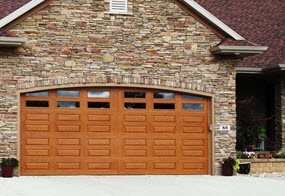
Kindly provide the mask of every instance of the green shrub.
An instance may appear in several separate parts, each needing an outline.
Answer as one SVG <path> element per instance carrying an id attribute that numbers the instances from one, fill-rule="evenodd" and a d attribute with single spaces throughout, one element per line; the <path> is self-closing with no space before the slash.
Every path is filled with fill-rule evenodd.
<path id="1" fill-rule="evenodd" d="M 3 158 L 1 164 L 7 165 L 11 165 L 13 168 L 17 168 L 19 165 L 19 161 L 15 158 Z"/>

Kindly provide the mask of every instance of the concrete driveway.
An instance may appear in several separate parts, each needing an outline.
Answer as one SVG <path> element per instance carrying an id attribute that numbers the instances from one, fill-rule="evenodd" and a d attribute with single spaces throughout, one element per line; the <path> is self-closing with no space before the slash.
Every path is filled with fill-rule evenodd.
<path id="1" fill-rule="evenodd" d="M 266 179 L 262 178 L 238 176 L 231 177 L 211 176 L 73 176 L 55 177 L 16 177 L 9 179 L 0 178 L 0 195 L 3 196 L 204 196 L 220 196 L 229 195 L 233 196 L 248 195 L 268 196 L 277 195 L 284 195 L 285 180 Z"/>

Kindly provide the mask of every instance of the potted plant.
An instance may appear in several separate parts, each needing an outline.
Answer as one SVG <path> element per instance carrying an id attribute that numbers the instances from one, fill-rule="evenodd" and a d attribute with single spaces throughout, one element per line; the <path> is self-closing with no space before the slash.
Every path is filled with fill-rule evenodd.
<path id="1" fill-rule="evenodd" d="M 239 167 L 241 168 L 238 171 L 239 174 L 249 174 L 251 167 L 251 162 L 243 161 L 241 161 Z M 250 152 L 246 151 L 242 153 L 237 156 L 238 159 L 254 159 L 256 156 L 255 152 Z"/>
<path id="2" fill-rule="evenodd" d="M 233 175 L 233 171 L 235 170 L 239 170 L 239 166 L 240 162 L 239 159 L 233 158 L 230 156 L 228 158 L 224 158 L 222 164 L 222 175 L 225 176 L 231 176 Z"/>
<path id="3" fill-rule="evenodd" d="M 13 173 L 14 169 L 18 167 L 19 165 L 19 161 L 15 158 L 3 158 L 1 164 L 1 169 L 2 177 L 13 177 Z"/>

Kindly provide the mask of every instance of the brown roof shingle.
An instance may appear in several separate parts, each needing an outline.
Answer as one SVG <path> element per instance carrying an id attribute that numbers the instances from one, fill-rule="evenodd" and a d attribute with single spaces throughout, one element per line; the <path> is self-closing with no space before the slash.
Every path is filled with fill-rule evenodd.
<path id="1" fill-rule="evenodd" d="M 27 3 L 31 1 L 32 0 L 0 0 L 0 19 L 1 19 L 5 17 L 16 10 L 21 7 Z"/>
<path id="2" fill-rule="evenodd" d="M 15 33 L 9 32 L 11 31 L 0 30 L 0 37 L 18 37 Z"/>
<path id="3" fill-rule="evenodd" d="M 259 44 L 257 45 L 269 46 L 269 49 L 265 53 L 249 57 L 239 64 L 240 67 L 266 67 L 279 64 L 285 64 L 285 0 L 195 0 L 198 3 L 217 17 L 241 35 L 246 39 Z"/>

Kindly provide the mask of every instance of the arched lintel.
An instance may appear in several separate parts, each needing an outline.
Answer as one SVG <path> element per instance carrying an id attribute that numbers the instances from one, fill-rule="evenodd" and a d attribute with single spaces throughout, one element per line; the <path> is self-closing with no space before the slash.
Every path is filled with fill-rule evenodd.
<path id="1" fill-rule="evenodd" d="M 139 88 L 154 89 L 171 91 L 189 93 L 196 95 L 199 95 L 207 97 L 215 97 L 211 89 L 206 87 L 200 84 L 190 83 L 185 83 L 172 81 L 168 81 L 160 79 L 151 79 L 139 77 L 115 77 L 105 76 L 101 77 L 95 76 L 93 77 L 89 77 L 79 78 L 75 77 L 71 78 L 63 77 L 65 78 L 42 79 L 38 80 L 18 82 L 16 87 L 19 94 L 23 93 L 37 91 L 57 89 L 66 88 L 94 87 L 112 87 Z"/>

